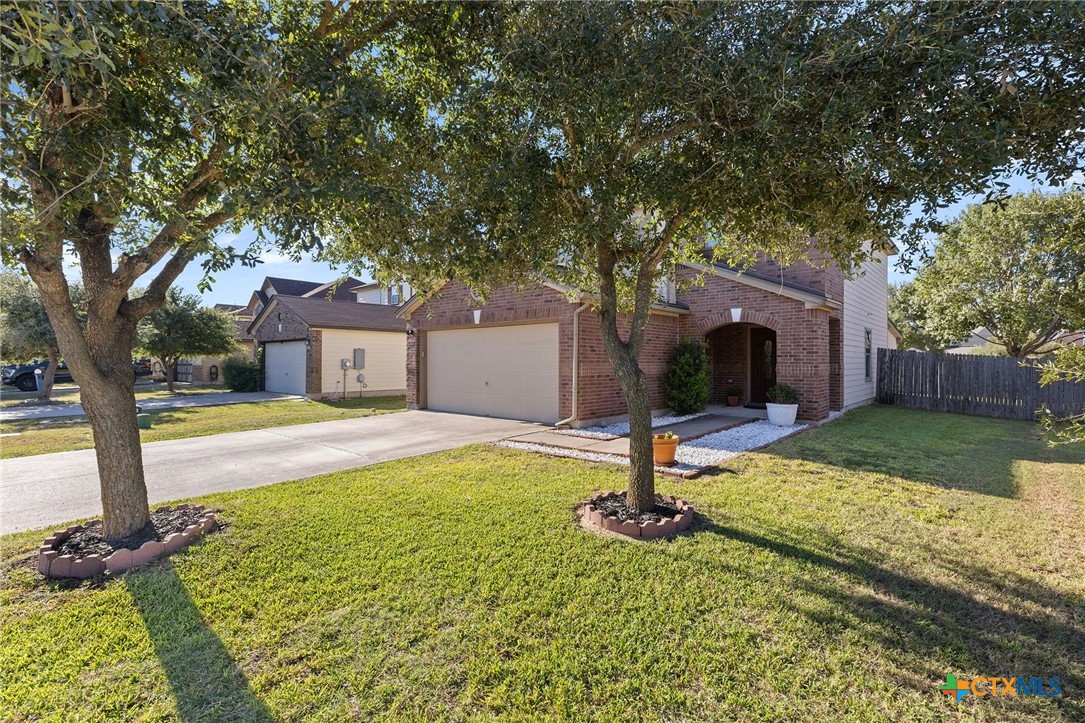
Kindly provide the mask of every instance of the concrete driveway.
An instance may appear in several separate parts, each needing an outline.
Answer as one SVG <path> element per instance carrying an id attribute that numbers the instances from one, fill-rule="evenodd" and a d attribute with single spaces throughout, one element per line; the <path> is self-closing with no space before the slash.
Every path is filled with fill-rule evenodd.
<path id="1" fill-rule="evenodd" d="M 468 444 L 496 440 L 541 429 L 541 424 L 427 411 L 410 411 L 362 418 L 282 427 L 144 444 L 143 455 L 149 497 L 152 505 L 180 498 L 270 484 L 454 448 Z M 0 461 L 0 532 L 7 533 L 101 515 L 96 458 L 93 449 L 11 459 Z"/>
<path id="2" fill-rule="evenodd" d="M 169 409 L 230 405 L 269 401 L 290 400 L 298 401 L 305 400 L 304 396 L 267 392 L 208 392 L 189 394 L 180 396 L 137 400 L 136 404 L 144 413 Z M 77 416 L 83 416 L 85 412 L 80 404 L 51 404 L 8 407 L 0 411 L 0 422 L 34 419 L 42 419 Z"/>

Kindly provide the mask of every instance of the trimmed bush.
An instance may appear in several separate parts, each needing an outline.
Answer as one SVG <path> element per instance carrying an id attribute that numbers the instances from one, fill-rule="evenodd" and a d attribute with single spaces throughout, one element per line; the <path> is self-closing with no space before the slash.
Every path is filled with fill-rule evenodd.
<path id="1" fill-rule="evenodd" d="M 231 356 L 224 361 L 222 365 L 223 381 L 225 386 L 232 391 L 243 392 L 259 391 L 262 385 L 261 368 L 259 362 L 247 360 L 239 356 Z"/>
<path id="2" fill-rule="evenodd" d="M 799 400 L 797 392 L 791 385 L 779 383 L 768 389 L 767 396 L 770 402 L 776 404 L 798 404 Z"/>
<path id="3" fill-rule="evenodd" d="M 706 344 L 697 340 L 687 339 L 679 342 L 675 347 L 671 368 L 663 381 L 668 406 L 678 415 L 698 413 L 704 409 L 710 398 L 709 363 Z"/>

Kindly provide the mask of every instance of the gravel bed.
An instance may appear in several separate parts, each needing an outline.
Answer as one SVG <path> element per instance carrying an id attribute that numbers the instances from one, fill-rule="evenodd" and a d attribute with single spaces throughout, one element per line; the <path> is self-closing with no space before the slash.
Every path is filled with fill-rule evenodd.
<path id="1" fill-rule="evenodd" d="M 785 427 L 777 426 L 767 421 L 761 420 L 678 444 L 676 456 L 677 462 L 698 467 L 710 466 L 732 458 L 744 452 L 773 442 L 807 428 L 806 424 L 798 424 Z"/>
<path id="2" fill-rule="evenodd" d="M 560 434 L 594 439 L 609 440 L 629 435 L 629 421 L 610 424 L 593 426 L 580 429 L 565 429 L 553 430 Z M 703 412 L 689 415 L 675 416 L 668 415 L 653 417 L 652 424 L 653 428 L 663 427 L 698 418 L 708 416 L 708 413 Z"/>
<path id="3" fill-rule="evenodd" d="M 761 420 L 678 444 L 676 455 L 676 464 L 665 469 L 680 472 L 693 471 L 718 464 L 751 449 L 757 448 L 804 430 L 809 426 L 801 423 L 783 428 Z M 500 441 L 497 445 L 509 448 L 589 461 L 628 465 L 629 458 L 621 455 L 606 454 L 514 441 Z"/>

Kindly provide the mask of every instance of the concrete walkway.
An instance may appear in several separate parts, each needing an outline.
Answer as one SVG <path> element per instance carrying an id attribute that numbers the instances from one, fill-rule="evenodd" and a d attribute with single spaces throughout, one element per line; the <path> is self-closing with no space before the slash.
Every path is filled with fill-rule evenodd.
<path id="1" fill-rule="evenodd" d="M 559 433 L 551 429 L 542 429 L 511 438 L 510 441 L 544 445 L 598 454 L 629 456 L 629 440 L 627 436 L 606 440 Z M 756 420 L 747 417 L 710 414 L 698 418 L 663 427 L 653 429 L 653 434 L 671 432 L 683 440 L 690 440 L 749 423 Z"/>
<path id="2" fill-rule="evenodd" d="M 266 392 L 208 392 L 206 393 L 194 393 L 180 396 L 137 400 L 136 404 L 145 412 L 151 412 L 169 409 L 227 405 L 280 400 L 303 400 L 303 396 Z M 0 410 L 0 422 L 82 416 L 86 413 L 80 404 L 63 404 L 28 405 L 24 407 L 10 407 Z"/>
<path id="3" fill-rule="evenodd" d="M 488 442 L 541 429 L 541 424 L 426 411 L 409 412 L 150 443 L 143 446 L 144 467 L 151 505 L 209 493 L 265 485 L 454 448 L 471 443 Z M 99 486 L 94 449 L 0 460 L 0 532 L 6 533 L 50 525 L 101 514 Z"/>

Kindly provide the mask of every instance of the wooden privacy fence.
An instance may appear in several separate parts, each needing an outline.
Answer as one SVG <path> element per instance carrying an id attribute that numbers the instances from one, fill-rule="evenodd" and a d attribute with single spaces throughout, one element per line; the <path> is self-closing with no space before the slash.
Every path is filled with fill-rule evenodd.
<path id="1" fill-rule="evenodd" d="M 1038 409 L 1044 404 L 1057 416 L 1080 414 L 1085 408 L 1085 383 L 1057 382 L 1041 387 L 1039 383 L 1039 371 L 1012 358 L 938 354 L 929 352 L 882 349 L 878 350 L 877 398 L 879 403 L 982 416 L 1027 420 L 1034 420 Z"/>

